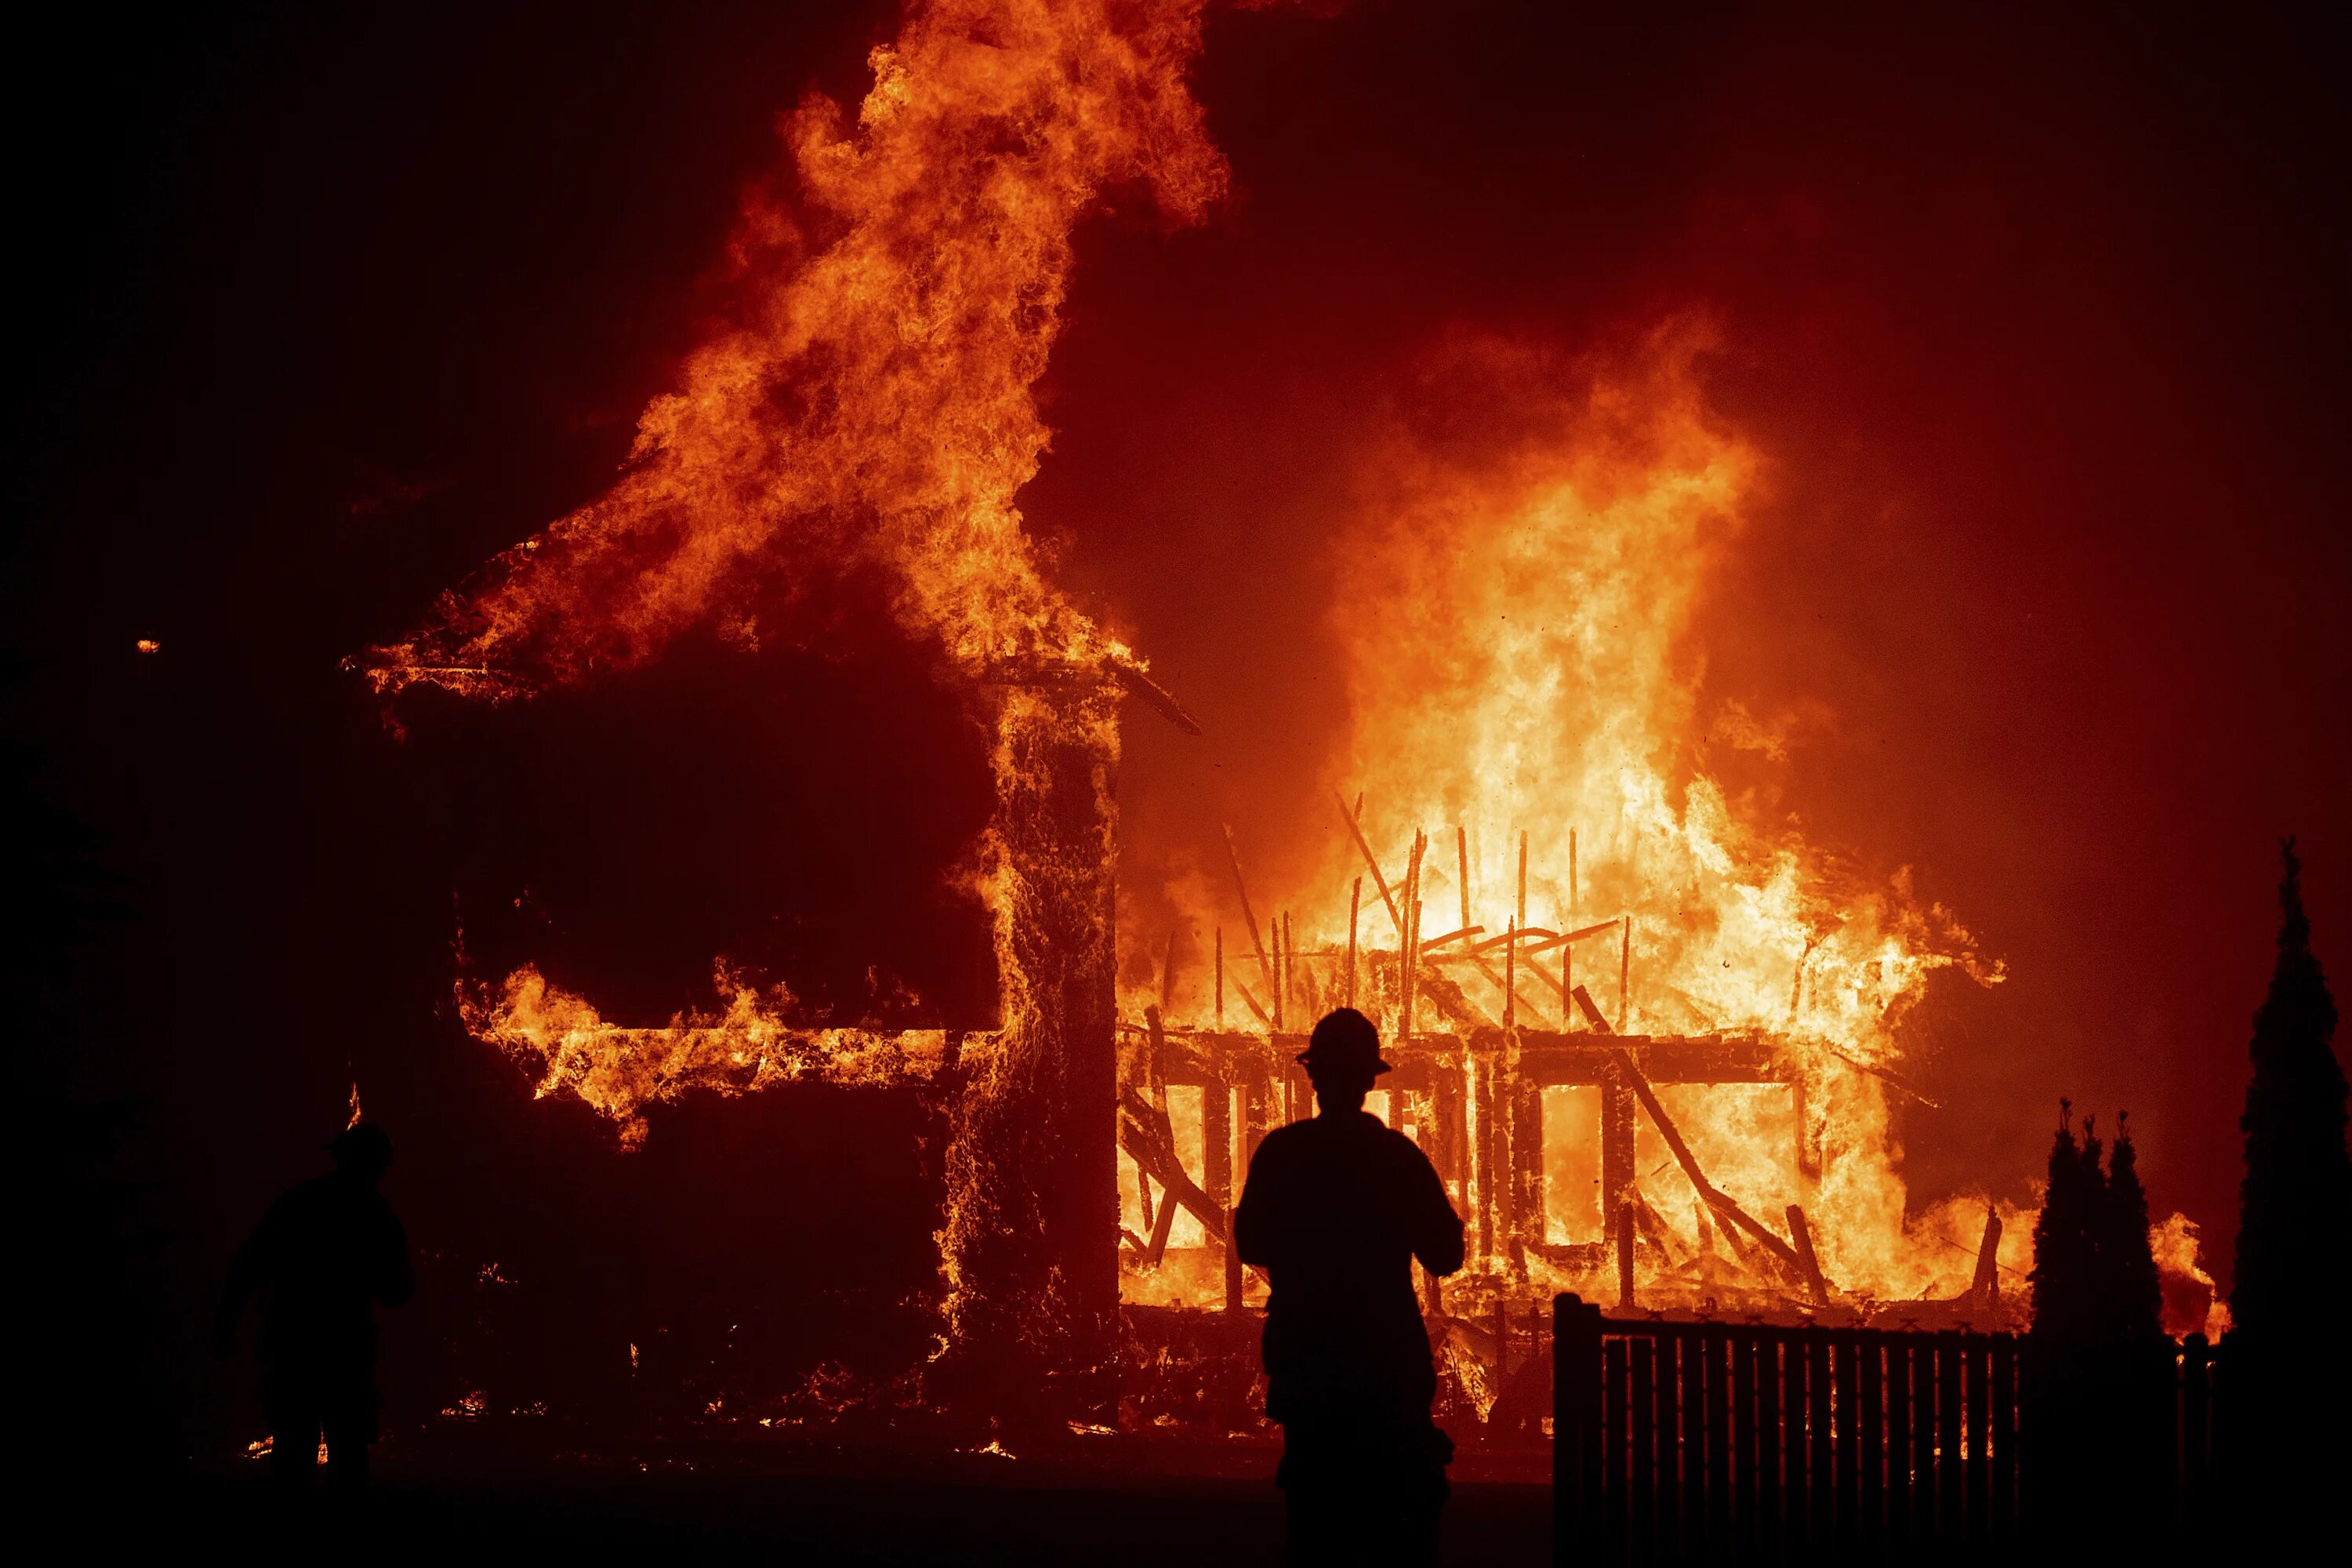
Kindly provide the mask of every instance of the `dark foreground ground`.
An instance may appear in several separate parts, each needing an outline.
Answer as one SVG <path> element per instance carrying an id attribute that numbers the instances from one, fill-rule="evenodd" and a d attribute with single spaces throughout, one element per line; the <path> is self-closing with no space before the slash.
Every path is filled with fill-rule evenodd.
<path id="1" fill-rule="evenodd" d="M 1282 1558 L 1283 1518 L 1279 1495 L 1262 1474 L 1138 1475 L 1116 1462 L 1033 1461 L 973 1453 L 922 1461 L 771 1455 L 764 1463 L 675 1455 L 625 1460 L 588 1456 L 404 1455 L 395 1447 L 383 1453 L 373 1494 L 359 1510 L 283 1508 L 258 1465 L 185 1478 L 159 1492 L 86 1511 L 89 1544 L 103 1556 L 126 1548 L 254 1550 L 394 1562 L 562 1557 L 669 1562 L 765 1558 L 826 1563 L 1276 1563 Z M 1539 1563 L 1548 1551 L 1549 1492 L 1540 1484 L 1459 1477 L 1445 1523 L 1445 1562 L 1451 1565 Z M 1201 1468 L 1231 1471 L 1272 1457 L 1254 1451 Z"/>

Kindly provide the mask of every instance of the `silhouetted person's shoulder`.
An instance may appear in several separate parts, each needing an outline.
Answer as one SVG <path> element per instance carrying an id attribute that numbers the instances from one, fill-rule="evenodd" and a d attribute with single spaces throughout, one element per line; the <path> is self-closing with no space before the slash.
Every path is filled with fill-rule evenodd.
<path id="1" fill-rule="evenodd" d="M 1446 1274 L 1460 1267 L 1463 1257 L 1463 1229 L 1434 1169 L 1415 1142 L 1362 1110 L 1317 1116 L 1268 1132 L 1251 1163 L 1237 1226 L 1237 1239 L 1244 1260 L 1278 1268 L 1301 1250 L 1324 1253 L 1329 1242 L 1345 1238 L 1370 1247 L 1372 1260 L 1384 1240 L 1418 1258 L 1433 1273 Z"/>
<path id="2" fill-rule="evenodd" d="M 1259 1158 L 1272 1153 L 1278 1158 L 1298 1155 L 1383 1158 L 1412 1165 L 1428 1166 L 1426 1157 L 1411 1137 L 1388 1127 L 1370 1112 L 1360 1110 L 1322 1114 L 1269 1131 L 1260 1142 Z"/>

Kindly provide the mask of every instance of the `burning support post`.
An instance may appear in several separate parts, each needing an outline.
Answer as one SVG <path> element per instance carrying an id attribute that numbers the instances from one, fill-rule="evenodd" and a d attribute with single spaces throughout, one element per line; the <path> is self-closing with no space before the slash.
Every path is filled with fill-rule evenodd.
<path id="1" fill-rule="evenodd" d="M 953 1108 L 941 1240 L 951 1347 L 937 1371 L 971 1409 L 1014 1403 L 1047 1420 L 1097 1418 L 1114 1401 L 1118 1299 L 1116 1148 L 1104 1132 L 1117 1105 L 1114 933 L 1118 684 L 1098 676 L 994 687 L 996 809 L 990 839 L 1003 1028 L 970 1045 L 961 1060 L 967 1086 Z"/>

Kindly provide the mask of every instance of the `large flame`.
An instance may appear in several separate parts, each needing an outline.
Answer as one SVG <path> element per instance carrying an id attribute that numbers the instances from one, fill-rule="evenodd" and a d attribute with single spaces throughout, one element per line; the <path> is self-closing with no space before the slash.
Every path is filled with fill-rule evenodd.
<path id="1" fill-rule="evenodd" d="M 1198 47 L 1201 0 L 928 0 L 871 59 L 875 79 L 852 126 L 832 101 L 815 98 L 788 120 L 787 137 L 803 201 L 798 221 L 764 192 L 748 201 L 736 247 L 751 303 L 739 325 L 689 356 L 676 389 L 646 408 L 627 468 L 609 491 L 501 555 L 415 635 L 356 660 L 383 693 L 423 680 L 492 697 L 648 658 L 683 627 L 714 619 L 740 634 L 755 588 L 865 563 L 885 569 L 908 624 L 970 667 L 1125 656 L 1043 578 L 1014 500 L 1048 443 L 1032 393 L 1058 332 L 1072 267 L 1071 230 L 1115 185 L 1143 184 L 1172 222 L 1193 221 L 1224 187 L 1225 172 L 1181 75 Z"/>
<path id="2" fill-rule="evenodd" d="M 1585 368 L 1569 387 L 1542 386 L 1531 355 L 1496 344 L 1462 347 L 1449 374 L 1511 396 L 1505 447 L 1450 454 L 1401 437 L 1371 489 L 1377 514 L 1349 545 L 1335 621 L 1347 650 L 1353 731 L 1332 782 L 1365 795 L 1368 826 L 1468 829 L 1472 918 L 1497 934 L 1515 914 L 1519 834 L 1528 835 L 1528 921 L 1559 931 L 1624 913 L 1633 920 L 1628 1031 L 1675 1035 L 1751 1028 L 1832 1044 L 1874 1065 L 1893 1055 L 1892 1029 L 1936 968 L 1973 963 L 1969 937 L 1941 910 L 1917 907 L 1900 877 L 1877 885 L 1834 877 L 1793 829 L 1745 817 L 1701 764 L 1708 737 L 1759 750 L 1780 743 L 1742 710 L 1706 708 L 1693 626 L 1713 562 L 1738 528 L 1761 464 L 1755 448 L 1709 414 L 1693 365 L 1710 341 L 1705 326 L 1680 321 L 1658 332 L 1629 364 Z M 1443 935 L 1459 923 L 1458 863 L 1448 842 L 1429 856 L 1423 936 Z M 1343 840 L 1323 882 L 1338 884 L 1362 869 Z M 1618 953 L 1592 991 L 1614 1005 Z M 1577 884 L 1570 889 L 1570 835 L 1578 837 Z"/>
<path id="3" fill-rule="evenodd" d="M 1367 467 L 1359 522 L 1344 530 L 1332 626 L 1345 657 L 1351 724 L 1327 773 L 1325 798 L 1363 799 L 1362 825 L 1397 897 L 1416 832 L 1428 832 L 1415 939 L 1425 943 L 1475 925 L 1490 940 L 1516 922 L 1558 933 L 1622 921 L 1570 958 L 1606 1023 L 1629 1035 L 1763 1038 L 1806 1095 L 1776 1085 L 1659 1086 L 1659 1098 L 1710 1184 L 1777 1227 L 1788 1205 L 1806 1209 L 1823 1269 L 1848 1300 L 1897 1300 L 1960 1294 L 1970 1285 L 1986 1200 L 1908 1215 L 1886 1102 L 1901 1058 L 1896 1026 L 1941 968 L 1998 980 L 1948 912 L 1916 902 L 1903 871 L 1863 878 L 1725 788 L 1706 765 L 1707 742 L 1773 753 L 1782 737 L 1705 691 L 1702 631 L 1712 566 L 1738 534 L 1767 465 L 1754 446 L 1710 412 L 1696 366 L 1713 343 L 1706 322 L 1678 321 L 1622 354 L 1571 367 L 1521 345 L 1465 337 L 1448 345 L 1424 387 L 1433 414 L 1399 420 Z M 1357 936 L 1349 933 L 1349 884 L 1369 871 L 1352 832 L 1339 831 L 1327 859 L 1273 899 L 1298 914 L 1290 943 L 1327 954 L 1398 945 L 1394 918 L 1366 879 Z M 1546 1091 L 1548 1222 L 1556 1242 L 1597 1240 L 1602 1220 L 1591 1171 L 1597 1089 Z M 1687 1257 L 1730 1249 L 1649 1117 L 1635 1142 L 1641 1194 Z M 1521 1029 L 1590 1029 L 1564 995 L 1522 971 L 1513 1014 Z M 1505 1016 L 1500 975 L 1454 969 L 1489 1021 Z M 2010 1208 L 1999 1256 L 2012 1282 L 2024 1274 L 2029 1229 Z M 1367 984 L 1358 994 L 1391 1033 L 1403 1022 L 1394 984 Z M 1424 1003 L 1419 1030 L 1451 1028 Z M 1158 1300 L 1162 1284 L 1138 1281 L 1134 1295 Z M 1558 949 L 1535 962 L 1559 975 Z M 1687 1273 L 1695 1300 L 1709 1275 Z"/>
<path id="4" fill-rule="evenodd" d="M 410 637 L 352 660 L 383 696 L 422 682 L 494 700 L 648 659 L 686 626 L 708 623 L 749 647 L 759 639 L 747 608 L 763 587 L 803 585 L 855 565 L 880 568 L 904 622 L 972 674 L 1089 666 L 1140 673 L 1140 660 L 1076 610 L 1044 577 L 1015 500 L 1049 441 L 1032 392 L 1057 335 L 1073 263 L 1071 231 L 1117 187 L 1144 186 L 1170 222 L 1194 222 L 1224 188 L 1226 174 L 1182 77 L 1199 47 L 1201 0 L 930 0 L 913 8 L 895 43 L 872 51 L 873 85 L 852 124 L 831 100 L 812 99 L 786 122 L 799 216 L 767 189 L 748 196 L 734 250 L 751 303 L 740 322 L 688 357 L 676 389 L 646 408 L 627 468 L 608 492 L 503 553 Z M 638 1141 L 646 1105 L 698 1088 L 733 1091 L 811 1074 L 841 1080 L 932 1075 L 938 1039 L 789 1026 L 787 999 L 731 973 L 720 958 L 713 1004 L 655 1027 L 624 1027 L 527 966 L 496 986 L 461 978 L 459 1005 L 468 1026 L 536 1071 L 540 1092 L 575 1093 Z M 980 888 L 997 913 L 999 958 L 1006 952 L 1001 845 L 982 845 Z M 1013 966 L 1003 964 L 1009 1016 L 1023 1003 Z"/>

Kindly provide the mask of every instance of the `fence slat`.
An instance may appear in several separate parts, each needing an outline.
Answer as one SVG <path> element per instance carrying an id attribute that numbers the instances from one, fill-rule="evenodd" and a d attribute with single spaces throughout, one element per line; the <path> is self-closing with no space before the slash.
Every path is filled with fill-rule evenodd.
<path id="1" fill-rule="evenodd" d="M 1966 1527 L 1963 1508 L 1963 1473 L 1961 1462 L 1961 1340 L 1957 1331 L 1946 1331 L 1936 1334 L 1937 1392 L 1937 1488 L 1939 1532 L 1948 1540 L 1958 1540 Z"/>
<path id="2" fill-rule="evenodd" d="M 1809 1458 L 1809 1509 L 1812 1541 L 1817 1552 L 1835 1542 L 1841 1533 L 1836 1526 L 1832 1458 L 1832 1390 L 1830 1352 L 1826 1336 L 1818 1331 L 1806 1337 L 1808 1411 L 1806 1415 Z"/>
<path id="3" fill-rule="evenodd" d="M 1932 1537 L 1939 1526 L 1937 1459 L 1937 1403 L 1940 1391 L 1938 1342 L 1927 1335 L 1913 1339 L 1913 1439 L 1912 1457 L 1914 1534 L 1922 1541 Z"/>
<path id="4" fill-rule="evenodd" d="M 1631 1426 L 1629 1554 L 1635 1563 L 1647 1563 L 1655 1560 L 1654 1522 L 1657 1459 L 1657 1352 L 1661 1347 L 1648 1336 L 1636 1336 L 1631 1341 L 1629 1375 Z"/>
<path id="5" fill-rule="evenodd" d="M 1842 1334 L 1832 1342 L 1833 1375 L 1837 1479 L 1836 1506 L 1841 1526 L 1840 1541 L 1850 1542 L 1857 1539 L 1861 1514 L 1859 1498 L 1860 1434 L 1857 1417 L 1859 1399 L 1859 1347 L 1853 1336 Z"/>
<path id="6" fill-rule="evenodd" d="M 1990 1352 L 1991 1363 L 1992 1477 L 1991 1529 L 2003 1534 L 2014 1531 L 2019 1521 L 2017 1493 L 2018 1475 L 2016 1348 L 2012 1336 L 2005 1333 L 1994 1336 Z"/>
<path id="7" fill-rule="evenodd" d="M 1906 1336 L 1889 1336 L 1886 1356 L 1885 1425 L 1886 1468 L 1885 1485 L 1886 1541 L 1890 1558 L 1899 1559 L 1915 1537 L 1912 1512 L 1915 1499 L 1911 1484 L 1913 1406 L 1911 1394 L 1912 1348 Z"/>
<path id="8" fill-rule="evenodd" d="M 1682 1549 L 1685 1555 L 1696 1556 L 1707 1540 L 1705 1416 L 1702 1341 L 1695 1335 L 1679 1340 L 1679 1395 L 1682 1434 L 1681 1524 Z"/>
<path id="9" fill-rule="evenodd" d="M 1885 1434 L 1884 1421 L 1884 1335 L 1873 1330 L 1857 1334 L 1856 1351 L 1859 1356 L 1858 1399 L 1854 1415 L 1857 1430 L 1859 1536 L 1867 1552 L 1874 1553 L 1884 1546 L 1883 1515 Z"/>
<path id="10" fill-rule="evenodd" d="M 1657 1489 L 1655 1549 L 1659 1560 L 1672 1560 L 1679 1555 L 1682 1535 L 1680 1472 L 1682 1442 L 1680 1363 L 1681 1344 L 1674 1339 L 1657 1341 Z"/>
<path id="11" fill-rule="evenodd" d="M 1783 1493 L 1782 1503 L 1783 1537 L 1791 1561 L 1799 1557 L 1801 1545 L 1811 1538 L 1812 1526 L 1809 1508 L 1809 1459 L 1806 1426 L 1808 1406 L 1806 1340 L 1800 1334 L 1785 1339 L 1781 1379 L 1784 1428 L 1782 1437 Z"/>
<path id="12" fill-rule="evenodd" d="M 1629 1542 L 1627 1466 L 1631 1446 L 1631 1417 L 1628 1400 L 1627 1343 L 1622 1337 L 1611 1337 L 1603 1343 L 1603 1426 L 1602 1504 L 1607 1525 L 1600 1556 L 1604 1563 L 1623 1563 Z"/>
<path id="13" fill-rule="evenodd" d="M 1969 1538 L 1976 1542 L 1984 1539 L 1990 1527 L 1990 1347 L 1969 1342 L 1965 1350 L 1966 1394 L 1966 1483 Z"/>
<path id="14" fill-rule="evenodd" d="M 1753 1562 L 1759 1547 L 1759 1452 L 1761 1443 L 1756 1384 L 1756 1355 L 1759 1341 L 1755 1333 L 1741 1331 L 1729 1340 L 1727 1347 L 1731 1363 L 1731 1405 L 1733 1491 L 1736 1533 L 1743 1560 Z"/>
<path id="15" fill-rule="evenodd" d="M 1758 1365 L 1759 1422 L 1760 1429 L 1759 1489 L 1759 1493 L 1761 1554 L 1763 1561 L 1778 1561 L 1787 1550 L 1783 1443 L 1785 1429 L 1781 1351 L 1788 1342 L 1783 1334 L 1758 1340 Z"/>
<path id="16" fill-rule="evenodd" d="M 1731 1444 L 1727 1355 L 1728 1339 L 1721 1325 L 1709 1325 L 1703 1332 L 1700 1342 L 1705 1372 L 1707 1509 L 1706 1513 L 1709 1541 L 1721 1542 L 1732 1540 Z"/>

